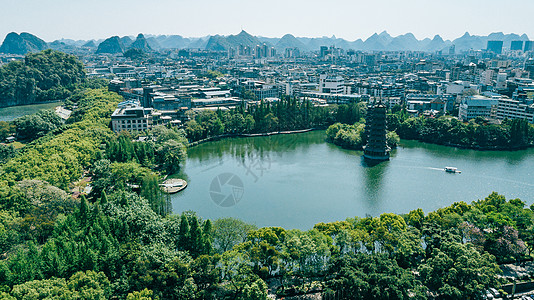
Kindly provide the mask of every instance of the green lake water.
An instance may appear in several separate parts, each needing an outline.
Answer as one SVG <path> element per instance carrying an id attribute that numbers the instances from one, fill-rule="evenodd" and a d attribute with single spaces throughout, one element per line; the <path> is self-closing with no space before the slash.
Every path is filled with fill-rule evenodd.
<path id="1" fill-rule="evenodd" d="M 315 223 L 343 220 L 349 217 L 377 216 L 384 212 L 405 213 L 420 207 L 427 213 L 457 201 L 469 202 L 486 197 L 494 190 L 510 198 L 519 198 L 531 205 L 534 192 L 534 149 L 509 152 L 489 152 L 459 149 L 403 140 L 400 147 L 391 153 L 391 160 L 372 167 L 367 166 L 363 160 L 361 151 L 345 150 L 324 141 L 324 130 L 299 134 L 249 138 L 237 138 L 205 143 L 189 149 L 187 162 L 182 170 L 182 177 L 188 181 L 188 188 L 171 196 L 174 212 L 179 213 L 186 210 L 196 211 L 203 218 L 235 217 L 260 226 L 281 226 L 285 228 L 310 229 Z M 444 166 L 456 167 L 463 172 L 455 175 L 443 171 Z"/>
<path id="2" fill-rule="evenodd" d="M 61 102 L 52 102 L 48 103 L 17 106 L 8 107 L 4 108 L 0 108 L 0 121 L 12 121 L 17 118 L 21 117 L 25 115 L 34 114 L 40 110 L 47 109 L 52 109 L 57 106 L 61 105 Z"/>

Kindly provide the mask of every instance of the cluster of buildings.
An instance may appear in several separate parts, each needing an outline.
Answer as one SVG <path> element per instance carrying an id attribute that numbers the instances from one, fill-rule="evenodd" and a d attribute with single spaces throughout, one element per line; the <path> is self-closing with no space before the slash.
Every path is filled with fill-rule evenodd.
<path id="1" fill-rule="evenodd" d="M 228 109 L 238 106 L 254 105 L 260 101 L 277 101 L 284 95 L 311 100 L 314 105 L 332 105 L 381 99 L 388 108 L 405 108 L 410 115 L 433 117 L 445 114 L 453 115 L 464 121 L 480 117 L 497 122 L 507 118 L 523 118 L 534 124 L 534 56 L 531 42 L 514 42 L 504 52 L 502 42 L 490 41 L 486 50 L 471 50 L 460 53 L 450 49 L 433 53 L 413 51 L 347 51 L 331 46 L 320 47 L 319 51 L 300 53 L 299 49 L 288 48 L 282 54 L 265 45 L 235 48 L 223 53 L 210 51 L 174 50 L 158 53 L 146 61 L 130 61 L 120 56 L 95 55 L 91 57 L 84 57 L 89 76 L 110 78 L 109 89 L 123 95 L 126 101 L 112 115 L 114 131 L 129 130 L 146 130 L 157 124 L 169 124 L 181 127 L 190 117 L 189 111 Z"/>

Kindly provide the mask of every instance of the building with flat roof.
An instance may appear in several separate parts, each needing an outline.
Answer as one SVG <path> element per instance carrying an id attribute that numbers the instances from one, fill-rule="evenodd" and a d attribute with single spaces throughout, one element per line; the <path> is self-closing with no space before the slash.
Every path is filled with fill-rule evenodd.
<path id="1" fill-rule="evenodd" d="M 369 95 L 349 94 L 351 95 L 343 94 L 320 93 L 318 92 L 303 92 L 299 95 L 302 97 L 314 99 L 319 99 L 326 100 L 326 103 L 331 104 L 343 104 L 363 102 L 367 101 L 370 99 Z"/>
<path id="2" fill-rule="evenodd" d="M 213 107 L 235 107 L 243 103 L 245 101 L 235 97 L 222 97 L 220 98 L 197 99 L 195 99 L 191 100 L 191 104 L 192 108 Z"/>
<path id="3" fill-rule="evenodd" d="M 475 118 L 480 117 L 487 119 L 495 119 L 497 114 L 498 99 L 491 98 L 479 95 L 471 96 L 463 98 L 459 107 L 459 119 L 463 121 L 468 121 Z"/>
<path id="4" fill-rule="evenodd" d="M 115 110 L 111 116 L 112 128 L 113 132 L 130 131 L 142 131 L 147 130 L 151 128 L 153 124 L 152 120 L 152 116 L 153 108 L 145 108 L 138 106 L 126 106 L 124 107 L 120 107 Z"/>
<path id="5" fill-rule="evenodd" d="M 340 94 L 347 94 L 351 92 L 347 92 L 344 79 L 340 76 L 330 76 L 323 74 L 324 75 L 320 75 L 319 82 L 319 92 L 321 93 Z"/>
<path id="6" fill-rule="evenodd" d="M 430 94 L 406 94 L 406 107 L 409 112 L 413 114 L 420 114 L 425 111 L 432 110 L 440 112 L 445 113 L 447 109 L 447 99 L 446 99 L 440 95 Z"/>
<path id="7" fill-rule="evenodd" d="M 497 118 L 501 120 L 508 119 L 525 119 L 530 123 L 534 123 L 534 104 L 531 103 L 529 104 L 525 101 L 516 100 L 503 97 L 498 98 Z"/>

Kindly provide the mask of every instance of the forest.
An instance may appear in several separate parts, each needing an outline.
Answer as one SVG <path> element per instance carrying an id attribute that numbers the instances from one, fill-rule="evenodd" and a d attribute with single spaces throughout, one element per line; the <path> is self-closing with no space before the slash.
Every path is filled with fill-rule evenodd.
<path id="1" fill-rule="evenodd" d="M 74 90 L 87 83 L 83 64 L 75 56 L 48 49 L 37 53 L 31 53 L 26 55 L 23 60 L 13 61 L 1 67 L 0 68 L 0 107 L 31 104 L 36 103 L 64 99 L 71 95 Z"/>

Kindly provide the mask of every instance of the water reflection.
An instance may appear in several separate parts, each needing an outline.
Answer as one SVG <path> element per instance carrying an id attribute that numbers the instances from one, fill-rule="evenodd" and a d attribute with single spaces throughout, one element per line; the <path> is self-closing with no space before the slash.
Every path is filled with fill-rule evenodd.
<path id="1" fill-rule="evenodd" d="M 384 161 L 368 160 L 362 154 L 360 163 L 363 168 L 362 169 L 364 179 L 363 190 L 363 194 L 366 201 L 366 206 L 368 207 L 368 211 L 365 211 L 366 215 L 371 215 L 376 216 L 380 214 L 379 209 L 381 206 L 381 199 L 383 199 L 383 185 L 389 161 Z"/>
<path id="2" fill-rule="evenodd" d="M 370 215 L 377 216 L 385 212 L 406 213 L 418 207 L 428 212 L 458 201 L 471 201 L 484 198 L 494 190 L 510 198 L 520 198 L 530 204 L 534 189 L 534 179 L 531 167 L 534 163 L 534 149 L 510 152 L 482 152 L 404 141 L 403 146 L 391 152 L 391 160 L 371 167 L 361 159 L 362 152 L 347 150 L 325 142 L 325 131 L 318 131 L 301 134 L 251 138 L 236 138 L 207 143 L 189 149 L 189 156 L 183 172 L 190 177 L 188 188 L 172 196 L 175 212 L 179 213 L 183 210 L 194 210 L 204 218 L 234 217 L 263 226 L 282 226 L 288 228 L 310 229 L 315 223 L 343 220 L 349 217 Z M 212 179 L 224 172 L 236 174 L 243 180 L 245 195 L 242 201 L 230 209 L 217 206 L 209 197 L 209 189 Z M 448 174 L 442 169 L 446 166 L 458 167 L 462 174 Z"/>

